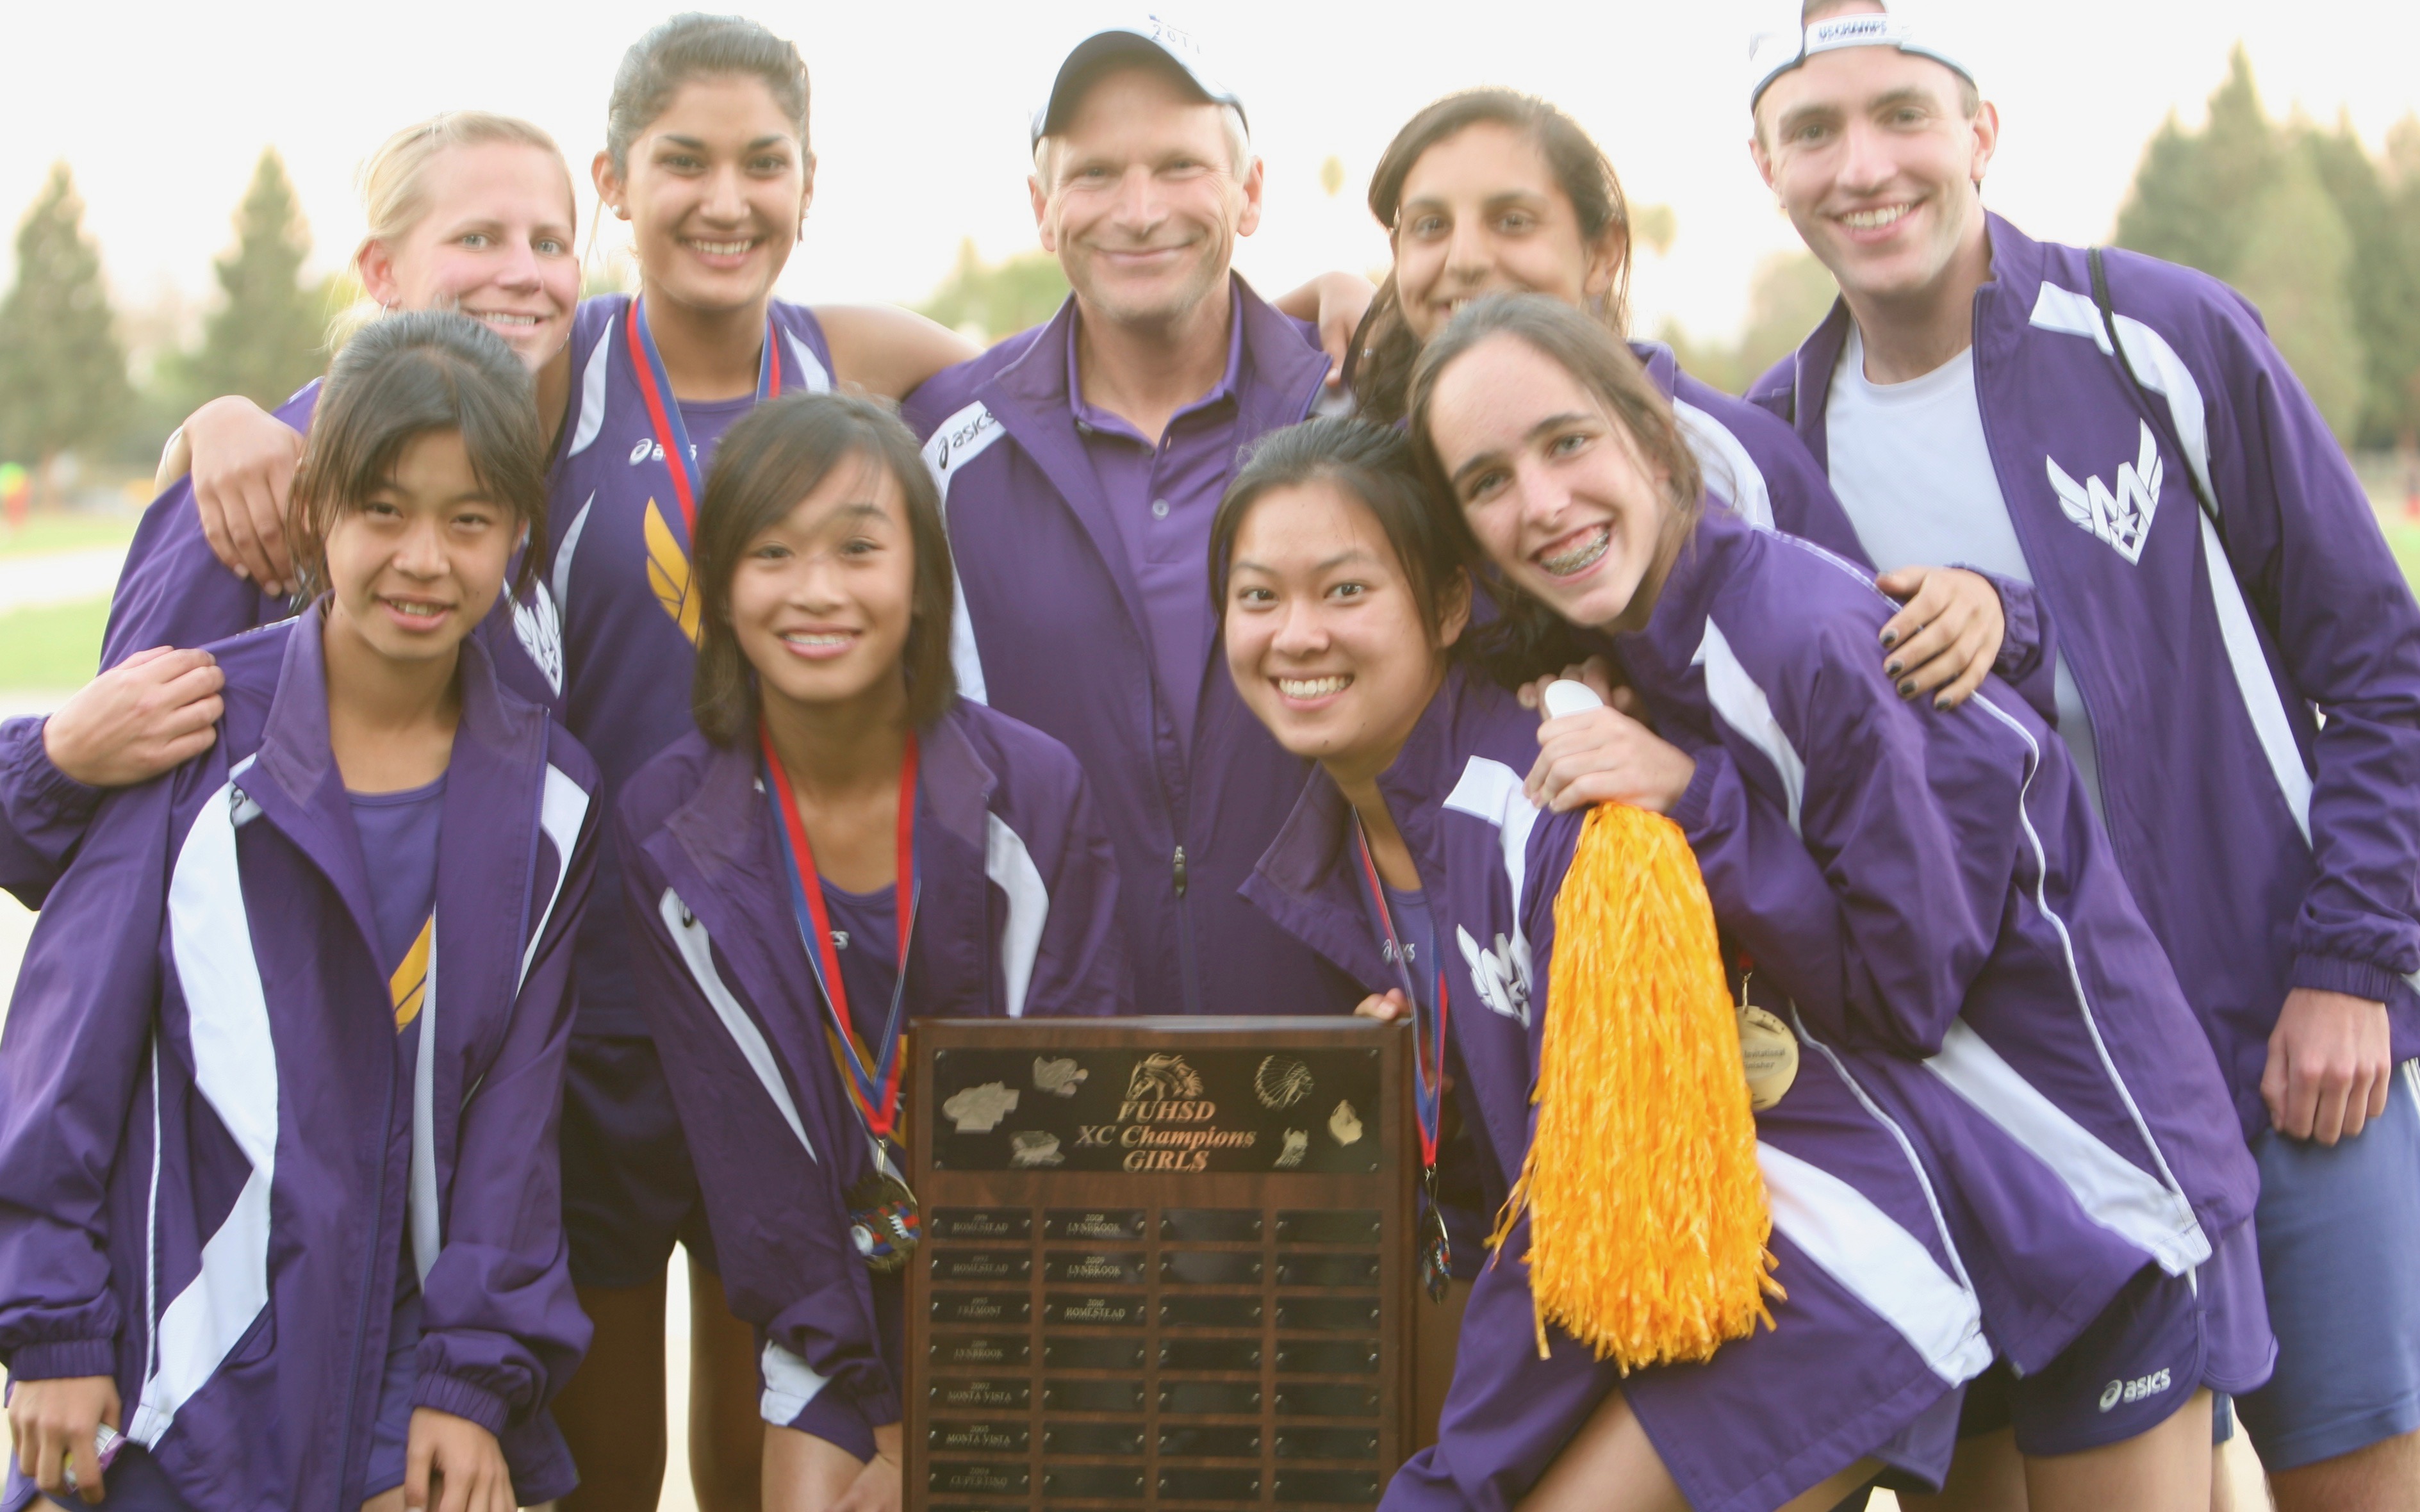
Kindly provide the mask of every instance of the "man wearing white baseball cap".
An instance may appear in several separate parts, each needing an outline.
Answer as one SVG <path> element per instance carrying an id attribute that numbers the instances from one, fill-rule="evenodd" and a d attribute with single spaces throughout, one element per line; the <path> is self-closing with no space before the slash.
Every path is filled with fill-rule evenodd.
<path id="1" fill-rule="evenodd" d="M 1252 151 L 1244 104 L 1188 32 L 1156 16 L 1084 34 L 1063 56 L 1031 119 L 1032 206 L 1043 247 L 1057 255 L 1073 291 L 1053 319 L 927 381 L 905 405 L 942 493 L 962 590 L 953 646 L 960 690 L 1064 742 L 1082 762 L 1117 856 L 1120 913 L 1145 1013 L 1349 1012 L 1362 995 L 1342 974 L 1254 911 L 1236 892 L 1289 812 L 1304 774 L 1242 703 L 1215 648 L 1207 568 L 1209 522 L 1244 446 L 1306 417 L 1326 392 L 1330 364 L 1309 325 L 1261 299 L 1230 267 L 1235 244 L 1260 224 L 1264 166 Z M 1357 280 L 1356 319 L 1372 291 Z"/>
<path id="2" fill-rule="evenodd" d="M 1154 14 L 1125 19 L 1091 33 L 1067 52 L 1046 97 L 1032 114 L 1030 143 L 1037 148 L 1042 141 L 1064 131 L 1090 84 L 1111 65 L 1126 60 L 1167 69 L 1182 79 L 1202 101 L 1231 110 L 1238 152 L 1249 153 L 1248 127 L 1240 97 L 1214 74 L 1194 34 Z"/>
<path id="3" fill-rule="evenodd" d="M 2255 1226 L 2265 1305 L 2277 1340 L 2274 1376 L 2264 1388 L 2219 1259 L 2181 1277 L 2202 1316 L 2141 1353 L 2126 1335 L 2180 1293 L 2154 1282 L 2137 1319 L 2097 1323 L 2070 1351 L 2102 1350 L 2102 1369 L 2040 1371 L 2008 1385 L 2008 1410 L 2030 1472 L 2104 1443 L 2118 1419 L 2185 1407 L 2198 1385 L 2233 1393 L 2284 1512 L 2420 1506 L 2420 616 L 2345 457 L 2249 304 L 2213 279 L 2144 256 L 2038 242 L 1983 208 L 1980 189 L 2001 126 L 1975 83 L 1975 55 L 1912 3 L 1816 0 L 1751 46 L 1752 155 L 1805 240 L 1840 284 L 1842 301 L 1799 351 L 1760 380 L 1749 396 L 1792 424 L 1830 478 L 1874 563 L 1958 561 L 2034 583 L 2057 647 L 2049 695 L 2130 883 L 2216 1051 L 2262 1178 Z"/>

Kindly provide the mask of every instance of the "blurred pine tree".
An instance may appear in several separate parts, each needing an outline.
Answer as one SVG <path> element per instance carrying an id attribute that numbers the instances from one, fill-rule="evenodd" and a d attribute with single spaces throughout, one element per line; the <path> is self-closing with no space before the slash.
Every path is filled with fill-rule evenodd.
<path id="1" fill-rule="evenodd" d="M 234 221 L 238 245 L 214 262 L 224 302 L 207 317 L 202 345 L 182 365 L 181 376 L 194 401 L 239 393 L 266 409 L 274 409 L 322 369 L 328 305 L 322 286 L 304 285 L 300 272 L 311 248 L 310 236 L 278 153 L 265 147 Z"/>
<path id="2" fill-rule="evenodd" d="M 2283 154 L 2273 177 L 2249 208 L 2247 236 L 2239 255 L 2234 285 L 2262 311 L 2272 335 L 2341 444 L 2352 445 L 2362 418 L 2366 382 L 2365 350 L 2355 324 L 2350 275 L 2355 260 L 2354 235 L 2322 179 L 2307 139 Z"/>
<path id="3" fill-rule="evenodd" d="M 971 239 L 963 239 L 954 270 L 917 312 L 982 342 L 992 343 L 1050 319 L 1070 290 L 1056 257 L 1039 251 L 1018 254 L 995 266 L 983 262 Z"/>
<path id="4" fill-rule="evenodd" d="M 0 305 L 0 457 L 34 464 L 36 501 L 52 502 L 51 472 L 61 452 L 110 444 L 128 422 L 132 393 L 96 247 L 83 230 L 84 207 L 66 163 L 59 162 L 20 225 L 16 239 L 16 281 Z"/>
<path id="5" fill-rule="evenodd" d="M 2230 77 L 2208 100 L 2209 123 L 2198 132 L 2186 133 L 2172 114 L 2147 146 L 2132 188 L 2117 222 L 2117 244 L 2198 269 L 2231 281 L 2249 228 L 2245 211 L 2275 175 L 2280 148 L 2277 133 L 2262 112 L 2247 54 L 2240 43 L 2230 55 Z"/>
<path id="6" fill-rule="evenodd" d="M 2373 158 L 2345 118 L 2328 131 L 2300 117 L 2281 128 L 2264 115 L 2247 57 L 2241 45 L 2231 54 L 2228 77 L 2210 98 L 2206 125 L 2187 132 L 2172 116 L 2147 145 L 2116 228 L 2117 244 L 2200 269 L 2235 285 L 2260 307 L 2268 326 L 2346 445 L 2383 447 L 2420 432 L 2420 118 L 2397 127 L 2383 162 Z"/>

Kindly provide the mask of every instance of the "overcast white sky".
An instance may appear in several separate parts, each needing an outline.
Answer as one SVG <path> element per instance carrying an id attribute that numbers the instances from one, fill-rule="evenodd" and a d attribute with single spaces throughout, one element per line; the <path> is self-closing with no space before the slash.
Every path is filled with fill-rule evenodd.
<path id="1" fill-rule="evenodd" d="M 361 230 L 351 176 L 386 131 L 439 109 L 474 105 L 530 116 L 555 133 L 581 170 L 598 145 L 612 71 L 623 49 L 671 8 L 662 0 L 440 0 L 385 5 L 10 3 L 0 41 L 0 215 L 14 223 L 54 159 L 71 163 L 120 305 L 154 303 L 172 287 L 199 301 L 259 147 L 274 143 L 296 177 L 322 269 L 343 259 Z M 1319 267 L 1380 265 L 1385 246 L 1360 202 L 1370 166 L 1396 127 L 1427 100 L 1460 86 L 1504 83 L 1544 94 L 1579 116 L 1609 149 L 1635 201 L 1673 206 L 1680 233 L 1668 257 L 1643 256 L 1635 281 L 1641 331 L 1671 313 L 1702 335 L 1734 329 L 1757 261 L 1795 242 L 1746 161 L 1744 59 L 1754 0 L 1332 4 L 1326 0 L 1226 0 L 1157 8 L 1202 36 L 1246 100 L 1269 177 L 1269 213 L 1239 261 L 1264 286 L 1287 287 Z M 1033 245 L 1024 185 L 1026 116 L 1093 6 L 1050 0 L 815 5 L 782 0 L 748 11 L 799 44 L 813 72 L 819 196 L 783 291 L 803 301 L 920 300 L 946 274 L 964 236 L 994 258 Z M 1988 197 L 2035 233 L 2080 242 L 2106 237 L 2144 141 L 2172 107 L 2196 120 L 2236 39 L 2247 43 L 2270 111 L 2350 116 L 2374 148 L 2393 120 L 2420 105 L 2420 7 L 2410 0 L 2037 0 L 1983 7 L 1954 0 L 1981 28 L 1983 85 L 2002 109 L 2007 135 Z M 1332 201 L 1318 187 L 1319 163 L 1333 153 L 1347 168 L 1346 189 Z M 595 200 L 582 189 L 583 240 Z"/>

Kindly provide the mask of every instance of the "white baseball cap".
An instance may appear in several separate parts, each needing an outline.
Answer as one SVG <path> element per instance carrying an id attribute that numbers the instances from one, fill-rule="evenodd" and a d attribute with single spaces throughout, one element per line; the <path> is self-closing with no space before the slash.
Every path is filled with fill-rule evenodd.
<path id="1" fill-rule="evenodd" d="M 1100 66 L 1115 58 L 1138 57 L 1169 63 L 1209 102 L 1234 107 L 1240 116 L 1244 112 L 1242 100 L 1209 67 L 1195 34 L 1151 13 L 1137 19 L 1091 30 L 1067 53 L 1042 104 L 1032 115 L 1030 145 L 1037 145 L 1044 137 L 1064 129 L 1068 116 Z"/>
<path id="2" fill-rule="evenodd" d="M 1795 21 L 1801 8 L 1793 2 L 1789 6 L 1788 23 L 1771 25 L 1753 34 L 1750 43 L 1750 104 L 1752 112 L 1770 84 L 1816 54 L 1852 47 L 1881 46 L 1936 60 L 1974 84 L 1975 72 L 1960 58 L 1961 51 L 1937 20 L 1922 13 L 1921 7 L 1902 4 L 1890 10 L 1838 13 L 1801 26 Z"/>

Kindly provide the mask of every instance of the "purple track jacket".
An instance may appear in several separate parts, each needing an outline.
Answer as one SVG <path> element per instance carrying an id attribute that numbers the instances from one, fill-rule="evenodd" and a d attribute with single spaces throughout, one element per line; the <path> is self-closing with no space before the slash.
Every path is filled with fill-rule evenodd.
<path id="1" fill-rule="evenodd" d="M 1089 777 L 1118 857 L 1125 923 L 1142 1012 L 1347 1012 L 1360 995 L 1341 973 L 1256 913 L 1236 892 L 1302 787 L 1305 764 L 1283 751 L 1239 700 L 1214 638 L 1206 661 L 1190 749 L 1182 747 L 1165 692 L 1157 687 L 1142 609 L 1117 525 L 1074 428 L 1065 355 L 1076 307 L 1072 298 L 1052 320 L 926 382 L 905 406 L 942 493 L 960 584 L 953 650 L 962 691 L 1045 732 L 1073 750 Z M 1300 325 L 1265 304 L 1235 280 L 1249 363 L 1235 431 L 1245 443 L 1306 418 L 1319 394 L 1326 361 Z"/>
<path id="2" fill-rule="evenodd" d="M 1696 777 L 1670 814 L 1689 837 L 1727 940 L 1790 997 L 1807 1043 L 1863 1055 L 1869 1091 L 1922 1134 L 1952 1199 L 1947 1210 L 1997 1350 L 2026 1372 L 2047 1364 L 2147 1262 L 2183 1275 L 2251 1212 L 2257 1179 L 2175 976 L 2128 894 L 2065 750 L 2032 706 L 1998 681 L 1946 715 L 1900 701 L 1872 653 L 1873 636 L 1893 609 L 1859 571 L 1802 540 L 1755 529 L 1713 506 L 1671 571 L 1647 629 L 1618 639 L 1618 654 L 1664 735 L 1697 758 Z"/>
<path id="3" fill-rule="evenodd" d="M 37 924 L 0 1043 L 0 1354 L 18 1380 L 114 1376 L 132 1439 L 147 1447 L 195 1512 L 274 1506 L 349 1512 L 360 1504 L 399 1265 L 416 1265 L 425 1310 L 414 1403 L 466 1417 L 500 1434 L 524 1503 L 563 1494 L 575 1477 L 545 1407 L 584 1351 L 591 1332 L 571 1287 L 560 1221 L 555 1134 L 570 1018 L 570 940 L 591 883 L 596 776 L 587 755 L 539 709 L 505 689 L 475 639 L 462 654 L 463 709 L 447 779 L 431 963 L 411 1056 L 401 1051 L 353 823 L 329 748 L 318 609 L 214 648 L 228 679 L 219 742 L 168 775 L 108 797 Z M 37 1494 L 12 1466 L 8 1508 Z"/>
<path id="4" fill-rule="evenodd" d="M 2259 1089 L 2269 1038 L 2289 988 L 2319 987 L 2387 1003 L 2398 1060 L 2420 1051 L 2420 610 L 2385 546 L 2370 503 L 2316 409 L 2242 297 L 2199 272 L 2118 250 L 2104 254 L 2119 337 L 2151 400 L 2138 399 L 2104 333 L 2083 249 L 2034 241 L 1996 215 L 1989 220 L 1994 275 L 1974 300 L 1974 367 L 1987 439 L 2008 509 L 2093 726 L 2110 841 L 2127 882 L 2211 1041 L 2246 1134 L 2267 1124 Z M 1765 375 L 1750 396 L 1793 424 L 1820 467 L 1826 459 L 1825 402 L 1851 318 L 1840 305 L 1793 357 Z M 2205 480 L 2220 518 L 2204 518 L 2188 478 Z"/>
<path id="5" fill-rule="evenodd" d="M 733 1312 L 758 1328 L 766 1420 L 806 1428 L 869 1457 L 872 1428 L 900 1420 L 901 1361 L 883 1357 L 871 1273 L 848 1242 L 845 1195 L 871 1168 L 867 1139 L 826 1043 L 825 1015 L 788 896 L 774 810 L 761 786 L 753 749 L 721 749 L 692 732 L 627 784 L 618 815 L 636 980 L 700 1177 Z M 1117 914 L 1115 860 L 1075 759 L 1053 740 L 986 707 L 961 701 L 921 737 L 916 843 L 921 893 L 905 986 L 910 1017 L 1109 1015 L 1131 1011 L 1131 991 Z"/>
<path id="6" fill-rule="evenodd" d="M 1991 1361 L 1983 1321 L 1915 1144 L 1811 1047 L 1788 1096 L 1758 1118 L 1759 1161 L 1775 1201 L 1776 1273 L 1790 1298 L 1773 1307 L 1778 1327 L 1725 1346 L 1709 1364 L 1643 1369 L 1623 1380 L 1571 1335 L 1550 1328 L 1551 1356 L 1539 1358 L 1527 1264 L 1528 1217 L 1480 1268 L 1466 1311 L 1437 1444 L 1414 1458 L 1388 1488 L 1388 1511 L 1511 1508 L 1525 1495 L 1610 1390 L 1622 1389 L 1692 1504 L 1712 1512 L 1757 1512 L 1779 1504 L 1869 1454 L 1937 1483 L 1952 1447 L 1959 1387 Z M 1540 718 L 1472 671 L 1454 670 L 1378 784 L 1420 872 L 1447 976 L 1454 1102 L 1478 1149 L 1487 1211 L 1500 1208 L 1523 1165 L 1535 1124 L 1530 1098 L 1547 1014 L 1555 902 L 1585 816 L 1540 813 L 1521 792 Z M 1351 810 L 1329 778 L 1315 769 L 1292 816 L 1246 887 L 1254 903 L 1375 992 L 1398 980 L 1381 957 L 1354 856 Z"/>

